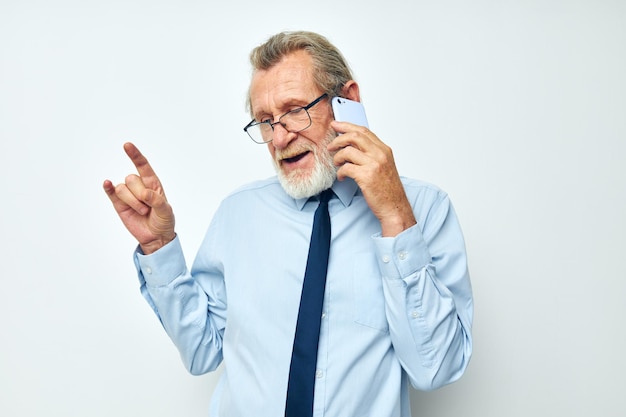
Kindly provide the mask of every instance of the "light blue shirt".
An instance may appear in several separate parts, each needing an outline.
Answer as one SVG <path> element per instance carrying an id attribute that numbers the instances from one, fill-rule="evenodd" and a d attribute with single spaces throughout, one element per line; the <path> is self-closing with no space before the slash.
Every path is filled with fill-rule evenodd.
<path id="1" fill-rule="evenodd" d="M 460 227 L 448 196 L 433 185 L 402 178 L 418 223 L 395 237 L 381 237 L 381 225 L 369 208 L 357 184 L 350 179 L 332 185 L 336 196 L 329 203 L 332 237 L 318 353 L 313 414 L 318 417 L 410 417 L 409 386 L 428 391 L 455 381 L 464 373 L 472 352 L 471 330 L 473 305 L 464 241 Z M 190 272 L 187 268 L 178 238 L 152 255 L 135 254 L 142 292 L 180 352 L 184 364 L 193 375 L 213 371 L 223 360 L 225 365 L 211 403 L 210 417 L 283 417 L 293 339 L 316 201 L 294 200 L 285 193 L 275 177 L 244 186 L 223 200 L 214 217 Z"/>

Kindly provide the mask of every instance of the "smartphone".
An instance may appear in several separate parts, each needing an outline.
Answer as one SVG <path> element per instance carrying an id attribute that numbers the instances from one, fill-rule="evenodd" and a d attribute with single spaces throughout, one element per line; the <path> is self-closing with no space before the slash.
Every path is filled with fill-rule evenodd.
<path id="1" fill-rule="evenodd" d="M 364 126 L 369 128 L 364 107 L 362 103 L 339 97 L 333 97 L 331 102 L 335 120 L 349 122 L 357 125 Z"/>

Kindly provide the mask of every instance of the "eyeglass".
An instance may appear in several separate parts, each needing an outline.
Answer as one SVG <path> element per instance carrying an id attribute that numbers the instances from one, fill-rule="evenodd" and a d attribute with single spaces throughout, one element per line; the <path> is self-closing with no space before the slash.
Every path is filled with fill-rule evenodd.
<path id="1" fill-rule="evenodd" d="M 262 121 L 253 120 L 247 125 L 243 129 L 255 143 L 262 144 L 271 142 L 273 139 L 274 126 L 279 124 L 289 132 L 294 133 L 300 132 L 311 126 L 312 120 L 308 110 L 314 106 L 329 95 L 325 93 L 304 107 L 300 107 L 293 109 L 279 117 L 278 122 L 272 122 L 270 119 Z"/>

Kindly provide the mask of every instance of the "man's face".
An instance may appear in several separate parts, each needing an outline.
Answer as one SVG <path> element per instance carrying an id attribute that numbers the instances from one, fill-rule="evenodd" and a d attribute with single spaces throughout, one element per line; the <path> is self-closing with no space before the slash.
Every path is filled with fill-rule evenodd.
<path id="1" fill-rule="evenodd" d="M 310 197 L 331 186 L 336 176 L 336 169 L 326 146 L 336 135 L 330 127 L 332 116 L 328 99 L 324 99 L 308 110 L 312 120 L 311 127 L 297 133 L 288 132 L 279 123 L 274 126 L 273 139 L 268 145 L 280 181 L 286 192 L 294 198 Z M 251 105 L 254 119 L 259 121 L 268 119 L 275 121 L 285 113 L 295 108 L 305 106 L 324 93 L 315 84 L 312 71 L 312 60 L 306 51 L 298 51 L 284 57 L 278 64 L 267 70 L 257 71 L 252 78 L 250 93 Z"/>

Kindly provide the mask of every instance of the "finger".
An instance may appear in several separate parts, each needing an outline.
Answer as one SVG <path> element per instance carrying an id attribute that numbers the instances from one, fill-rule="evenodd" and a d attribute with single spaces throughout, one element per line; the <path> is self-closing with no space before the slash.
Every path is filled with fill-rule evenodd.
<path id="1" fill-rule="evenodd" d="M 331 123 L 331 127 L 338 133 L 337 137 L 342 137 L 347 135 L 350 136 L 353 134 L 369 136 L 373 132 L 366 127 L 365 126 L 357 125 L 353 123 L 345 122 L 339 122 L 334 119 Z"/>
<path id="2" fill-rule="evenodd" d="M 105 180 L 103 184 L 103 188 L 105 192 L 111 201 L 113 205 L 117 211 L 121 211 L 127 209 L 129 206 L 123 201 L 119 197 L 116 191 L 116 186 L 109 180 Z"/>
<path id="3" fill-rule="evenodd" d="M 359 184 L 358 171 L 358 167 L 353 164 L 349 162 L 346 162 L 338 168 L 337 173 L 337 179 L 342 182 L 346 178 L 351 178 Z"/>
<path id="4" fill-rule="evenodd" d="M 327 148 L 329 152 L 334 153 L 339 152 L 344 149 L 348 147 L 353 147 L 357 149 L 361 149 L 364 145 L 358 143 L 358 138 L 355 138 L 353 134 L 343 134 L 338 136 L 332 141 L 328 144 Z"/>
<path id="5" fill-rule="evenodd" d="M 164 196 L 147 188 L 145 196 L 145 203 L 152 208 L 154 214 L 159 217 L 165 221 L 169 222 L 173 222 L 173 212 L 171 207 Z"/>
<path id="6" fill-rule="evenodd" d="M 133 174 L 126 176 L 125 185 L 132 195 L 147 208 L 148 207 L 152 208 L 155 212 L 155 214 L 161 217 L 168 217 L 171 213 L 171 208 L 167 202 L 167 200 L 164 195 L 149 188 L 144 185 L 143 178 Z M 141 210 L 142 214 L 144 209 L 137 205 L 131 205 L 129 199 L 129 205 L 138 211 Z"/>
<path id="7" fill-rule="evenodd" d="M 334 120 L 330 122 L 332 128 L 339 133 L 357 132 L 361 131 L 363 132 L 370 131 L 367 127 L 343 121 L 338 121 Z"/>
<path id="8" fill-rule="evenodd" d="M 125 179 L 125 185 L 136 198 L 140 201 L 145 203 L 146 197 L 146 191 L 148 188 L 144 182 L 144 178 L 139 176 L 135 174 L 129 174 Z"/>
<path id="9" fill-rule="evenodd" d="M 111 181 L 107 179 L 103 183 L 103 188 L 105 192 L 110 199 L 115 198 L 116 198 L 115 193 L 115 188 Z"/>
<path id="10" fill-rule="evenodd" d="M 123 212 L 130 209 L 137 211 L 137 207 L 141 210 L 141 205 L 135 203 L 133 208 L 126 201 L 134 202 L 135 198 L 126 196 L 129 191 L 122 188 L 126 187 L 122 184 L 116 187 L 110 180 L 105 180 L 103 184 L 103 188 L 113 205 L 116 211 L 121 214 Z M 124 199 L 120 198 L 120 195 L 124 196 Z"/>
<path id="11" fill-rule="evenodd" d="M 365 153 L 358 149 L 353 146 L 347 146 L 342 148 L 334 154 L 333 160 L 336 166 L 340 166 L 346 163 L 350 163 L 361 166 L 367 164 L 369 159 Z"/>
<path id="12" fill-rule="evenodd" d="M 154 171 L 148 161 L 145 157 L 134 144 L 128 142 L 124 144 L 124 149 L 126 153 L 129 157 L 135 166 L 140 176 L 145 177 L 157 177 Z"/>
<path id="13" fill-rule="evenodd" d="M 365 154 L 351 147 L 347 147 L 335 156 L 333 161 L 337 167 L 337 178 L 341 180 L 345 179 L 345 177 L 349 177 L 353 179 L 361 186 L 375 180 L 379 180 L 382 173 L 381 167 L 379 163 Z"/>
<path id="14" fill-rule="evenodd" d="M 129 207 L 138 213 L 144 215 L 148 213 L 150 209 L 148 205 L 143 202 L 143 191 L 145 191 L 145 186 L 142 191 L 135 190 L 134 192 L 125 184 L 120 184 L 115 187 L 115 193 L 119 201 L 117 204 L 113 203 L 117 208 L 122 209 L 126 207 Z"/>
<path id="15" fill-rule="evenodd" d="M 103 184 L 103 188 L 108 197 L 116 209 L 120 204 L 124 204 L 125 203 L 121 202 L 117 195 L 115 191 L 115 187 L 111 181 L 107 179 L 108 180 L 105 180 Z"/>
<path id="16" fill-rule="evenodd" d="M 330 142 L 327 149 L 332 152 L 348 146 L 352 146 L 358 149 L 364 150 L 373 144 L 376 137 L 373 133 L 366 128 L 357 126 L 357 130 L 355 130 L 339 135 Z"/>

